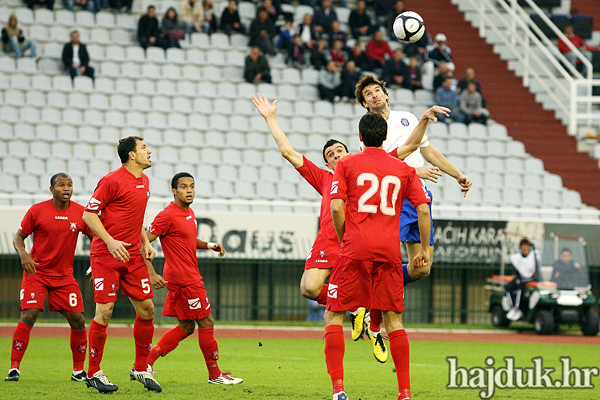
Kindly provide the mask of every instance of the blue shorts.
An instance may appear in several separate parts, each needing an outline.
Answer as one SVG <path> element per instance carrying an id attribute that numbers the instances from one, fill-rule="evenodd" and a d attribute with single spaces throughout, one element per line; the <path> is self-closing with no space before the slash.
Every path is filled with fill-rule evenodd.
<path id="1" fill-rule="evenodd" d="M 400 228 L 399 235 L 401 242 L 405 243 L 408 242 L 419 242 L 421 241 L 418 223 L 418 216 L 416 208 L 406 199 L 404 200 L 400 217 Z M 431 217 L 431 226 L 430 245 L 433 246 L 434 244 L 433 220 Z M 432 202 L 433 200 L 432 193 L 428 190 L 426 190 Z M 429 203 L 430 215 L 431 213 L 431 203 Z"/>

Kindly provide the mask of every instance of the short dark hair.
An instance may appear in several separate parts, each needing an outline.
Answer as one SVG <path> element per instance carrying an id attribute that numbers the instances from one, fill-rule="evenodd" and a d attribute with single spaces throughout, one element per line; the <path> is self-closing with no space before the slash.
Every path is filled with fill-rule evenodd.
<path id="1" fill-rule="evenodd" d="M 56 184 L 57 179 L 60 177 L 66 177 L 72 180 L 72 179 L 68 174 L 63 172 L 60 172 L 53 175 L 50 180 L 51 187 L 54 187 Z"/>
<path id="2" fill-rule="evenodd" d="M 531 247 L 531 243 L 527 238 L 523 238 L 520 242 L 519 247 L 520 247 L 525 244 Z"/>
<path id="3" fill-rule="evenodd" d="M 120 139 L 117 148 L 117 152 L 122 164 L 125 164 L 129 159 L 129 153 L 136 150 L 137 145 L 137 141 L 143 141 L 143 138 L 136 136 L 131 136 L 124 138 Z"/>
<path id="4" fill-rule="evenodd" d="M 327 163 L 328 160 L 327 159 L 325 155 L 325 150 L 330 147 L 338 143 L 340 144 L 345 148 L 346 152 L 349 152 L 347 146 L 342 142 L 338 140 L 334 139 L 329 139 L 325 144 L 322 152 L 324 161 Z"/>
<path id="5" fill-rule="evenodd" d="M 572 254 L 571 250 L 567 248 L 563 248 L 561 251 L 561 253 L 565 252 L 569 252 L 567 253 Z"/>
<path id="6" fill-rule="evenodd" d="M 387 130 L 388 128 L 386 120 L 379 114 L 369 112 L 361 118 L 359 125 L 359 131 L 362 137 L 364 146 L 367 147 L 380 147 L 387 136 Z"/>
<path id="7" fill-rule="evenodd" d="M 387 95 L 389 95 L 385 87 L 386 83 L 385 81 L 380 81 L 376 79 L 373 75 L 366 75 L 357 83 L 355 93 L 355 99 L 362 107 L 365 100 L 362 91 L 364 88 L 372 84 L 380 86 L 383 92 Z"/>
<path id="8" fill-rule="evenodd" d="M 149 11 L 151 9 L 156 9 L 154 5 L 150 5 L 147 7 L 147 11 Z"/>
<path id="9" fill-rule="evenodd" d="M 184 177 L 188 177 L 194 179 L 194 177 L 189 173 L 185 172 L 182 172 L 175 174 L 171 181 L 171 185 L 172 189 L 176 189 L 178 184 L 179 179 Z"/>

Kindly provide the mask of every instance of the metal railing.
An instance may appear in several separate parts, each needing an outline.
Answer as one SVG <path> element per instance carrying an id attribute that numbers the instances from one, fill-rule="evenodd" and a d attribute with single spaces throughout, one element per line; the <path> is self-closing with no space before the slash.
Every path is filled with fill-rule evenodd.
<path id="1" fill-rule="evenodd" d="M 531 0 L 524 0 L 554 32 L 560 40 L 564 41 L 580 62 L 587 67 L 587 73 L 585 77 L 574 67 L 534 22 L 526 11 L 518 4 L 517 0 L 498 1 L 492 0 L 457 0 L 465 3 L 478 12 L 478 27 L 480 36 L 486 38 L 486 31 L 492 31 L 506 47 L 519 63 L 523 70 L 523 84 L 529 88 L 534 81 L 552 101 L 555 109 L 561 112 L 568 118 L 568 133 L 575 136 L 578 125 L 583 124 L 592 125 L 594 120 L 600 123 L 600 112 L 592 113 L 593 104 L 600 104 L 600 96 L 592 96 L 592 89 L 595 83 L 597 86 L 600 82 L 592 80 L 593 68 L 590 62 L 565 36 L 537 5 Z M 568 83 L 566 88 L 550 66 Z M 505 11 L 500 13 L 499 8 Z M 494 20 L 489 16 L 493 14 Z"/>

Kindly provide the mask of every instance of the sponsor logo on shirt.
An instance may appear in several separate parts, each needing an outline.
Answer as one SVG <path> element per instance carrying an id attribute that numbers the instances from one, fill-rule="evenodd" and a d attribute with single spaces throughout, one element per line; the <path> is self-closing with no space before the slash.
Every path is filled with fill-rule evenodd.
<path id="1" fill-rule="evenodd" d="M 87 206 L 88 209 L 91 210 L 98 210 L 101 203 L 102 202 L 96 199 L 97 198 L 92 197 L 89 202 Z"/>
<path id="2" fill-rule="evenodd" d="M 327 292 L 327 296 L 331 298 L 337 298 L 337 293 L 338 285 L 336 285 L 329 283 Z"/>
<path id="3" fill-rule="evenodd" d="M 139 185 L 136 185 L 136 188 L 143 188 L 146 186 L 143 184 Z"/>
<path id="4" fill-rule="evenodd" d="M 408 126 L 409 124 L 409 123 L 408 119 L 404 118 L 401 119 L 401 124 L 404 126 Z"/>
<path id="5" fill-rule="evenodd" d="M 55 216 L 55 219 L 64 220 L 68 220 L 68 217 L 66 216 Z"/>
<path id="6" fill-rule="evenodd" d="M 188 220 L 192 218 L 192 216 L 190 215 L 186 217 L 186 220 Z"/>
<path id="7" fill-rule="evenodd" d="M 70 222 L 70 230 L 73 232 L 77 231 L 77 223 L 75 222 Z"/>
<path id="8" fill-rule="evenodd" d="M 320 263 L 328 263 L 328 260 L 324 260 L 318 259 L 319 260 L 315 260 L 315 262 Z"/>
<path id="9" fill-rule="evenodd" d="M 25 303 L 27 304 L 32 304 L 37 303 L 37 300 L 30 300 Z"/>
<path id="10" fill-rule="evenodd" d="M 200 307 L 202 306 L 199 298 L 193 298 L 195 299 L 190 299 L 186 300 L 188 301 L 189 308 L 193 310 L 198 309 L 202 308 Z"/>
<path id="11" fill-rule="evenodd" d="M 95 278 L 94 281 L 94 290 L 100 291 L 104 290 L 104 278 Z"/>
<path id="12" fill-rule="evenodd" d="M 332 184 L 331 190 L 330 194 L 336 194 L 338 191 L 338 187 L 339 181 L 333 181 Z"/>

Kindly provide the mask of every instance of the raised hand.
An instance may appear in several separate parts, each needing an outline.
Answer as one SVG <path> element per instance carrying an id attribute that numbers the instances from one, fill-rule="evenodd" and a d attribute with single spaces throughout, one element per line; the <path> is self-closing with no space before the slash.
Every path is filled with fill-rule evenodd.
<path id="1" fill-rule="evenodd" d="M 472 185 L 472 180 L 468 178 L 468 177 L 464 175 L 460 175 L 457 179 L 457 181 L 461 187 L 461 192 L 465 193 L 464 194 L 464 197 L 466 197 L 467 193 Z"/>
<path id="2" fill-rule="evenodd" d="M 426 167 L 421 167 L 415 168 L 417 175 L 422 179 L 426 179 L 431 181 L 435 183 L 437 183 L 437 179 L 442 176 L 442 172 L 441 174 L 439 167 L 428 166 L 424 166 Z"/>
<path id="3" fill-rule="evenodd" d="M 423 116 L 434 122 L 434 123 L 437 122 L 437 118 L 435 114 L 439 113 L 449 117 L 450 109 L 445 107 L 434 105 L 429 109 L 425 112 Z"/>
<path id="4" fill-rule="evenodd" d="M 276 99 L 271 105 L 268 101 L 266 95 L 262 95 L 258 93 L 252 97 L 252 101 L 255 106 L 261 115 L 265 118 L 274 117 L 277 107 L 276 105 L 277 101 Z"/>

